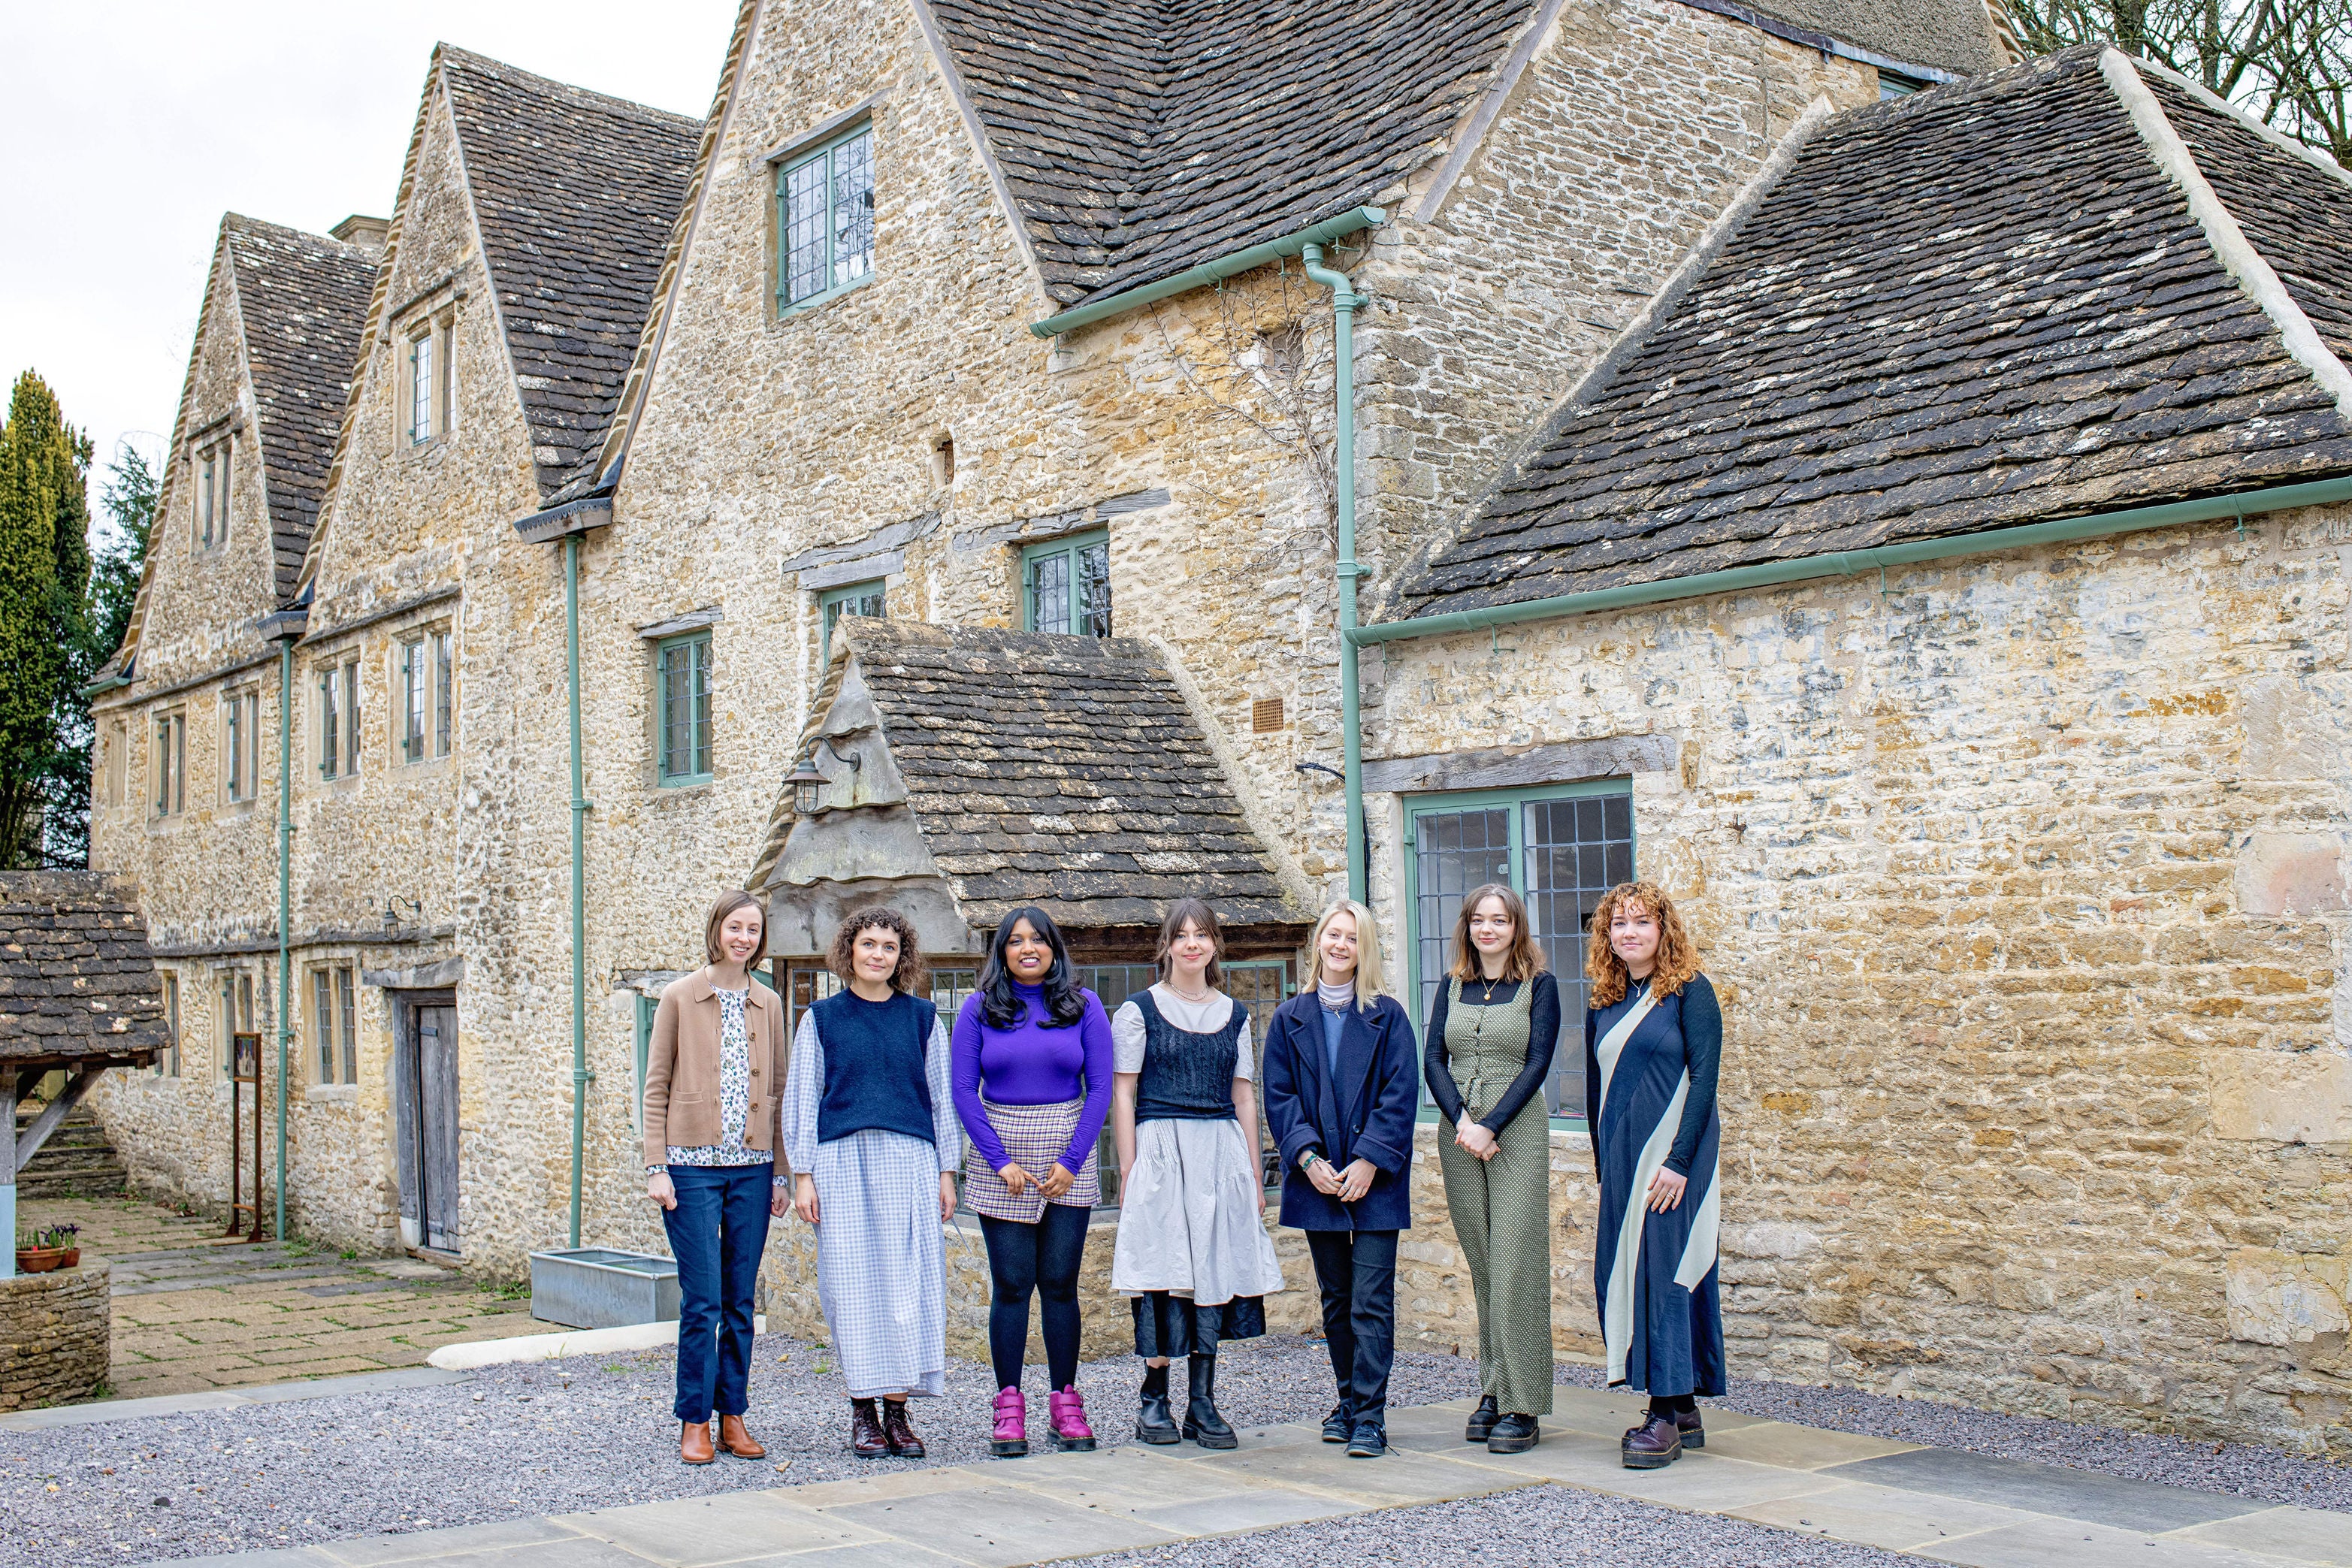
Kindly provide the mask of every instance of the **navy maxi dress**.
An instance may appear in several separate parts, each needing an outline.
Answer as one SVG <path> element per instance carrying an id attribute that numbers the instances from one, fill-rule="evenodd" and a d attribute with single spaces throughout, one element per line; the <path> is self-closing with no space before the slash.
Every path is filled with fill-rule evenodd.
<path id="1" fill-rule="evenodd" d="M 1703 975 L 1694 977 L 1675 996 L 1656 997 L 1644 980 L 1612 1006 L 1586 1013 L 1587 1108 L 1601 1197 L 1596 1239 L 1595 1288 L 1608 1358 L 1608 1381 L 1657 1396 L 1721 1396 L 1727 1389 L 1717 1272 L 1720 1127 L 1716 1101 L 1722 1019 L 1712 985 Z M 1661 1166 L 1685 1176 L 1688 1183 L 1679 1206 L 1664 1212 L 1649 1212 L 1645 1195 Z"/>

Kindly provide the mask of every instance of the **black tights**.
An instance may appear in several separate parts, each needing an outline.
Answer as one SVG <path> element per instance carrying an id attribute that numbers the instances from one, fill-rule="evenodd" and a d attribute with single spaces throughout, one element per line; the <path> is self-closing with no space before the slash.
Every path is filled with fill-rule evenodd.
<path id="1" fill-rule="evenodd" d="M 1649 1412 L 1654 1416 L 1662 1415 L 1669 1417 L 1694 1413 L 1697 1409 L 1694 1395 L 1685 1394 L 1677 1396 L 1653 1395 L 1650 1398 Z"/>
<path id="2" fill-rule="evenodd" d="M 1049 1203 L 1035 1225 L 979 1216 L 988 1251 L 993 1288 L 990 1313 L 990 1343 L 998 1387 L 1017 1387 L 1021 1383 L 1028 1336 L 1030 1296 L 1033 1289 L 1042 1300 L 1042 1327 L 1052 1387 L 1057 1391 L 1074 1385 L 1081 1332 L 1077 1284 L 1090 1217 L 1089 1208 Z"/>

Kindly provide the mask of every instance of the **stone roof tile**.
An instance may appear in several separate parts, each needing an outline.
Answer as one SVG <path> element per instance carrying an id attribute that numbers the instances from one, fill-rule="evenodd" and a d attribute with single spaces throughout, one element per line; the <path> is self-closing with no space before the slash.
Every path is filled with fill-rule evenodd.
<path id="1" fill-rule="evenodd" d="M 1687 290 L 1563 405 L 1449 541 L 1405 577 L 1399 599 L 1411 614 L 1446 612 L 2352 472 L 2352 424 L 2222 263 L 2086 49 L 1836 117 L 1811 138 Z M 2266 250 L 2322 335 L 2343 349 L 2352 332 L 2352 187 L 2149 74 L 2149 85 L 2256 246 Z"/>
<path id="2" fill-rule="evenodd" d="M 86 1062 L 147 1063 L 170 1043 L 161 988 L 149 950 L 144 925 L 129 884 L 116 877 L 88 872 L 0 872 L 0 1066 L 50 1067 Z"/>
<path id="3" fill-rule="evenodd" d="M 376 267 L 375 253 L 339 241 L 230 213 L 223 221 L 224 242 L 233 272 L 257 413 L 272 531 L 274 591 L 281 602 L 292 592 L 316 521 L 365 325 Z"/>
<path id="4" fill-rule="evenodd" d="M 682 204 L 702 131 L 701 122 L 541 78 L 444 44 L 438 52 L 464 156 L 479 232 L 534 447 L 541 497 L 550 497 L 593 473 L 647 317 L 669 234 Z"/>

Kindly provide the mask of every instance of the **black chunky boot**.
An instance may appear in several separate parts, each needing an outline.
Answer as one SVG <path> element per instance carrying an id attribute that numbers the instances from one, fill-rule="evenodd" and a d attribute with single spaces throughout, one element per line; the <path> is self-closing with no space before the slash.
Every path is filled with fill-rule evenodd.
<path id="1" fill-rule="evenodd" d="M 1139 1396 L 1139 1406 L 1136 1427 L 1137 1439 L 1148 1444 L 1169 1445 L 1180 1442 L 1182 1437 L 1174 1420 L 1168 1396 L 1169 1368 L 1165 1365 L 1147 1367 Z"/>
<path id="2" fill-rule="evenodd" d="M 1229 1449 L 1237 1448 L 1237 1436 L 1219 1413 L 1213 1402 L 1215 1355 L 1194 1354 L 1188 1360 L 1190 1396 L 1181 1435 L 1185 1438 L 1196 1440 L 1202 1448 Z"/>

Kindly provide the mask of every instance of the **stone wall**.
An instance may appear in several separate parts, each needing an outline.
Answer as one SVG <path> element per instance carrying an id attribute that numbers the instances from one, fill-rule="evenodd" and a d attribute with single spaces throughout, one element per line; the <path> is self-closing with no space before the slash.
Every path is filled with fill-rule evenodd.
<path id="1" fill-rule="evenodd" d="M 0 1280 L 0 1411 L 21 1410 L 87 1398 L 106 1380 L 110 1364 L 110 1270 L 105 1265 L 86 1263 L 78 1267 Z"/>
<path id="2" fill-rule="evenodd" d="M 1613 737 L 1672 737 L 1679 766 L 1632 777 L 1639 871 L 1682 901 L 1725 1004 L 1724 1280 L 1734 1371 L 2081 1419 L 2343 1449 L 2352 1394 L 2344 1291 L 2352 1257 L 2352 988 L 2345 981 L 2347 730 L 2347 511 L 2150 533 L 1617 613 L 1384 646 L 1366 751 L 1374 758 Z M 1400 801 L 1373 798 L 1380 910 L 1395 920 Z"/>

